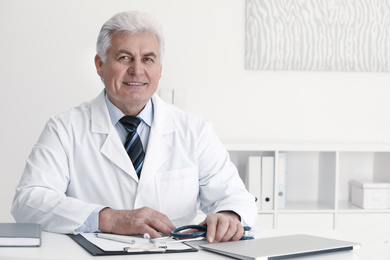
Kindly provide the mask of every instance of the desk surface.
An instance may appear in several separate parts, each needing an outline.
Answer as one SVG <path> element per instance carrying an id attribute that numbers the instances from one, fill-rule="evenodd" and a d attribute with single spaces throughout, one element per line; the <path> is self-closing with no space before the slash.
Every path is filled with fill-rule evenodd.
<path id="1" fill-rule="evenodd" d="M 103 256 L 95 257 L 91 255 L 66 235 L 42 232 L 42 243 L 41 247 L 23 247 L 8 247 L 0 248 L 0 260 L 11 259 L 25 260 L 44 259 L 60 259 L 64 260 L 83 259 L 113 259 L 117 260 L 130 259 L 134 259 L 134 256 L 127 255 L 113 256 Z M 200 249 L 198 252 L 184 253 L 157 254 L 153 255 L 137 255 L 137 259 L 141 259 L 152 260 L 156 259 L 160 260 L 163 259 L 182 260 L 184 257 L 186 260 L 199 259 L 205 260 L 210 259 L 232 259 L 220 255 L 205 251 Z M 328 259 L 337 260 L 359 260 L 355 252 L 341 252 L 339 253 L 331 253 L 307 257 L 294 258 L 294 260 L 324 260 Z M 276 231 L 272 231 L 268 232 L 263 232 L 256 236 L 258 238 L 286 234 Z M 333 237 L 327 234 L 326 237 Z M 336 238 L 338 236 L 332 236 Z"/>

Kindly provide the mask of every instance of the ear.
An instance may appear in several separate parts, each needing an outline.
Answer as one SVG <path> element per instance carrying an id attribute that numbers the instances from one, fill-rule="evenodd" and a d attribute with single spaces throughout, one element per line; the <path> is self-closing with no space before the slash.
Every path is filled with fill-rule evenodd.
<path id="1" fill-rule="evenodd" d="M 159 75 L 160 73 L 159 78 L 160 80 L 162 73 L 162 64 L 160 67 L 160 72 Z"/>
<path id="2" fill-rule="evenodd" d="M 95 65 L 97 72 L 97 74 L 101 77 L 103 77 L 103 66 L 104 64 L 99 55 L 96 54 L 94 61 L 95 59 Z"/>

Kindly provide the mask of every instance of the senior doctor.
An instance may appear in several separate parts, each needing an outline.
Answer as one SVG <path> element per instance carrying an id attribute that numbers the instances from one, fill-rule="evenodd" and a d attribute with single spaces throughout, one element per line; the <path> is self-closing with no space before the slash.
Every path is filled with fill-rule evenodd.
<path id="1" fill-rule="evenodd" d="M 12 209 L 12 214 L 17 222 L 39 222 L 44 230 L 58 233 L 103 232 L 132 235 L 148 233 L 153 237 L 160 237 L 161 233 L 168 235 L 176 226 L 192 224 L 199 208 L 208 216 L 202 223 L 208 225 L 207 240 L 211 242 L 238 240 L 244 232 L 242 224 L 253 226 L 257 215 L 254 197 L 247 192 L 233 164 L 209 123 L 174 106 L 163 102 L 155 93 L 161 76 L 164 41 L 160 25 L 149 15 L 137 12 L 124 12 L 115 15 L 103 25 L 98 38 L 95 62 L 97 73 L 104 83 L 105 89 L 92 101 L 83 103 L 67 112 L 50 118 L 27 160 L 25 169 L 15 193 Z M 139 139 L 137 154 L 142 154 L 136 161 L 127 153 L 125 145 Z M 134 131 L 130 130 L 123 117 L 137 121 Z"/>

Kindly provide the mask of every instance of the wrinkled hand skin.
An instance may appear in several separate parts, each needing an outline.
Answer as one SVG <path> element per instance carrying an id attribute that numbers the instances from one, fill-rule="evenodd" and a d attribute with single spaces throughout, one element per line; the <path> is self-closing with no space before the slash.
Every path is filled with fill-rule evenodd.
<path id="1" fill-rule="evenodd" d="M 241 238 L 244 233 L 243 227 L 241 223 L 239 215 L 231 211 L 222 211 L 224 212 L 213 213 L 207 216 L 205 220 L 199 224 L 203 225 L 207 225 L 207 231 L 206 238 L 209 243 L 221 242 L 232 241 L 237 241 Z"/>
<path id="2" fill-rule="evenodd" d="M 161 237 L 160 232 L 167 236 L 176 227 L 171 222 L 167 216 L 157 211 L 147 207 L 142 208 L 133 210 L 116 210 L 109 208 L 105 208 L 99 212 L 99 230 L 105 233 L 111 233 L 123 235 L 135 235 L 148 233 L 153 238 Z"/>

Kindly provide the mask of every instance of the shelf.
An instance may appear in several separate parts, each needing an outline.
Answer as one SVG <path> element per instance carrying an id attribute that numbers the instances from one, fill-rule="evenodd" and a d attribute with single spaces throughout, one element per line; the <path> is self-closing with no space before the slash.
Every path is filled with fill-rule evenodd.
<path id="1" fill-rule="evenodd" d="M 337 211 L 340 213 L 390 213 L 390 209 L 364 209 L 355 205 L 350 202 L 346 201 L 341 201 L 343 202 L 339 202 Z"/>
<path id="2" fill-rule="evenodd" d="M 390 209 L 363 209 L 351 204 L 351 181 L 358 179 L 390 181 L 390 143 L 302 143 L 282 142 L 278 143 L 264 142 L 260 143 L 254 142 L 225 142 L 225 146 L 229 152 L 232 162 L 236 165 L 241 177 L 244 181 L 260 179 L 252 177 L 263 173 L 252 163 L 260 161 L 251 159 L 251 167 L 249 168 L 249 157 L 254 156 L 259 157 L 270 156 L 274 157 L 273 187 L 274 191 L 274 208 L 270 210 L 258 210 L 262 221 L 266 221 L 268 227 L 286 229 L 291 228 L 308 229 L 319 226 L 326 229 L 336 229 L 339 216 L 345 217 L 347 213 L 355 217 L 379 214 L 390 214 Z M 278 195 L 281 190 L 287 200 L 285 208 L 278 209 L 277 203 L 281 201 Z M 251 185 L 253 192 L 258 194 L 259 190 Z M 248 169 L 252 169 L 251 178 Z"/>
<path id="3" fill-rule="evenodd" d="M 312 201 L 287 201 L 286 204 L 286 208 L 282 209 L 277 209 L 278 212 L 319 212 L 324 213 L 324 211 L 334 212 L 334 208 L 330 207 L 330 206 L 323 203 L 316 202 Z"/>
<path id="4" fill-rule="evenodd" d="M 371 152 L 375 151 L 379 152 L 384 151 L 382 152 L 390 151 L 390 143 L 374 143 L 370 142 L 352 143 L 347 142 L 343 143 L 316 142 L 302 142 L 298 143 L 294 142 L 249 142 L 231 141 L 223 142 L 225 147 L 229 151 L 322 151 L 326 152 L 347 151 L 364 151 Z"/>
<path id="5" fill-rule="evenodd" d="M 352 240 L 359 236 L 364 247 L 375 245 L 373 252 L 388 252 L 389 231 L 390 209 L 364 209 L 352 204 L 352 180 L 366 180 L 390 182 L 390 143 L 323 143 L 265 142 L 224 142 L 232 161 L 236 165 L 241 177 L 252 192 L 261 198 L 264 187 L 268 194 L 269 181 L 266 186 L 261 187 L 263 175 L 262 163 L 264 156 L 274 156 L 273 181 L 273 210 L 258 210 L 258 219 L 256 225 L 266 229 L 295 230 L 336 230 L 341 232 Z M 270 174 L 266 171 L 266 179 L 268 182 Z M 278 203 L 286 207 L 278 209 Z M 258 182 L 258 186 L 252 184 Z M 283 197 L 288 201 L 282 201 Z M 375 254 L 372 258 L 376 258 Z"/>

